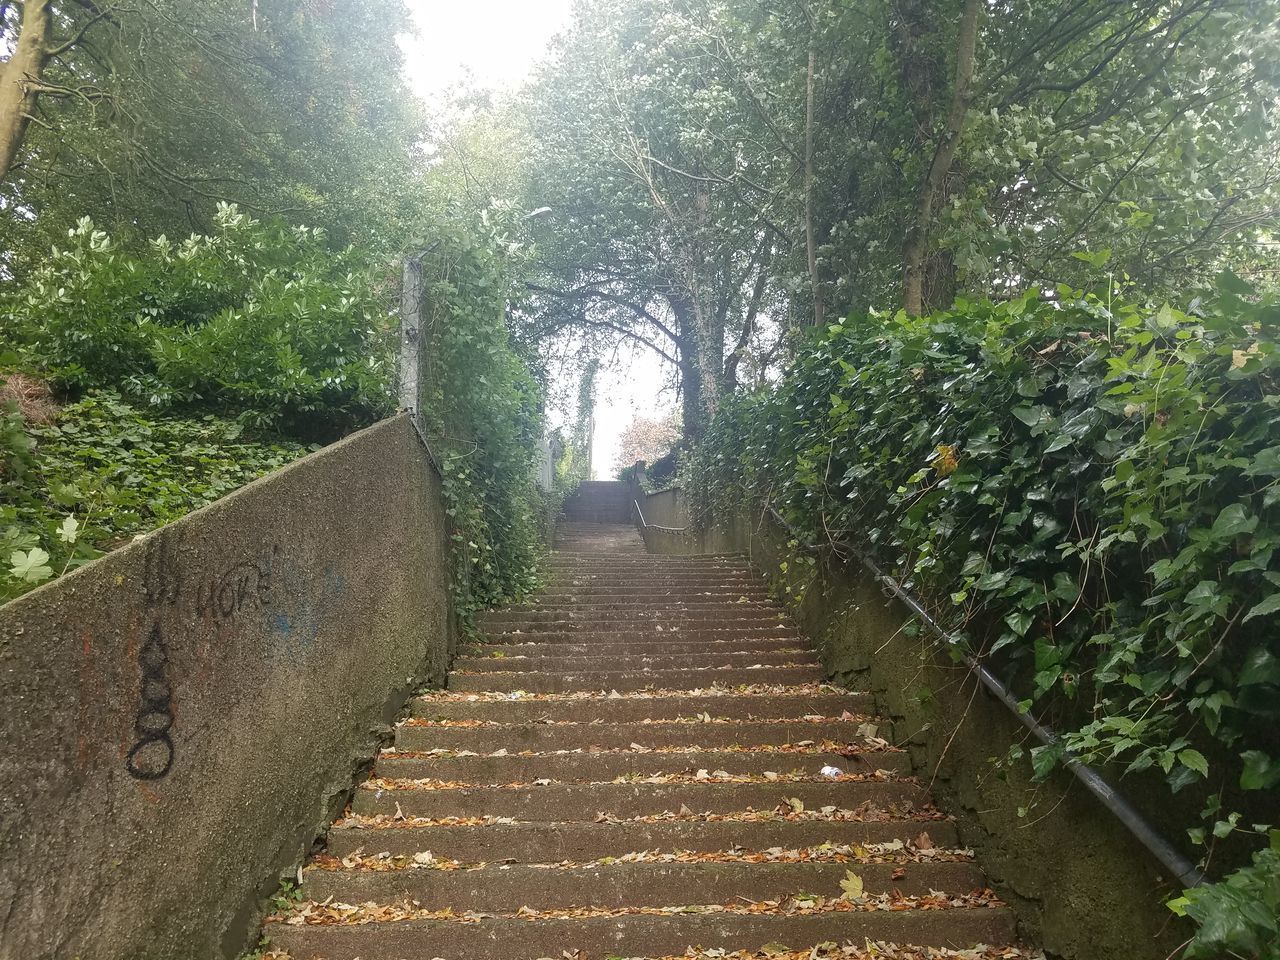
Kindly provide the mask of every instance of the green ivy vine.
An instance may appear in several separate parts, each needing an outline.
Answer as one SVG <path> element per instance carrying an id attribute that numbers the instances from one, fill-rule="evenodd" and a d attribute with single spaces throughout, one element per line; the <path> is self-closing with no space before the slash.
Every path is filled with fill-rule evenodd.
<path id="1" fill-rule="evenodd" d="M 702 515 L 746 497 L 769 500 L 814 544 L 844 538 L 859 541 L 926 599 L 972 652 L 987 659 L 1026 697 L 1023 707 L 1047 713 L 1065 733 L 1061 746 L 1031 751 L 1036 775 L 1047 775 L 1065 751 L 1144 780 L 1157 774 L 1175 794 L 1193 786 L 1203 799 L 1203 821 L 1188 823 L 1187 837 L 1216 869 L 1231 864 L 1239 871 L 1170 905 L 1202 924 L 1187 956 L 1279 957 L 1274 818 L 1280 763 L 1280 397 L 1276 343 L 1280 304 L 1225 273 L 1215 289 L 1179 310 L 1061 288 L 1051 300 L 1032 294 L 1006 303 L 958 302 L 952 310 L 923 317 L 871 315 L 832 325 L 806 345 L 779 385 L 726 404 L 687 468 L 689 488 Z"/>

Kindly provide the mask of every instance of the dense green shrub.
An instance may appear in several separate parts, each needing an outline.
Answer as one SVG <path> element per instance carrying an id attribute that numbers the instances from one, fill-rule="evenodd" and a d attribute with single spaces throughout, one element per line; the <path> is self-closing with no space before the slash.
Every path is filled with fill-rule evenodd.
<path id="1" fill-rule="evenodd" d="M 1280 358 L 1275 351 L 1280 305 L 1227 275 L 1214 294 L 1183 311 L 1101 300 L 1064 289 L 1053 304 L 1031 296 L 1001 304 L 960 302 L 950 311 L 921 318 L 876 315 L 831 326 L 805 349 L 778 387 L 726 406 L 688 468 L 691 491 L 703 511 L 750 496 L 771 500 L 815 544 L 844 535 L 868 547 L 930 603 L 971 652 L 990 659 L 1038 709 L 1052 708 L 1067 731 L 1063 744 L 1084 760 L 1161 773 L 1175 792 L 1197 782 L 1209 797 L 1205 826 L 1190 830 L 1192 841 L 1261 839 L 1268 827 L 1221 806 L 1220 785 L 1243 795 L 1280 786 L 1280 556 Z M 1038 748 L 1032 762 L 1042 776 L 1061 758 L 1058 749 Z"/>
<path id="2" fill-rule="evenodd" d="M 241 423 L 211 415 L 188 418 L 165 417 L 144 413 L 111 392 L 97 392 L 63 409 L 54 424 L 23 426 L 15 409 L 6 416 L 3 428 L 23 457 L 20 469 L 7 464 L 0 471 L 0 602 L 81 564 L 136 535 L 184 515 L 307 452 L 301 444 L 247 434 Z"/>
<path id="3" fill-rule="evenodd" d="M 515 240 L 518 220 L 495 209 L 477 224 L 439 228 L 424 261 L 424 364 L 421 403 L 423 428 L 440 461 L 452 530 L 455 568 L 455 602 L 465 621 L 476 611 L 523 595 L 536 584 L 537 564 L 544 546 L 542 521 L 547 506 L 533 479 L 543 425 L 543 390 L 513 346 L 507 322 L 508 311 L 518 308 L 523 297 L 527 250 Z"/>
<path id="4" fill-rule="evenodd" d="M 161 236 L 138 252 L 122 248 L 86 218 L 25 282 L 0 298 L 0 335 L 19 350 L 22 361 L 71 392 L 97 388 L 117 390 L 130 400 L 157 409 L 192 407 L 231 412 L 249 424 L 324 438 L 375 419 L 389 411 L 390 333 L 394 325 L 371 267 L 355 250 L 328 251 L 321 230 L 262 223 L 222 204 L 216 217 L 217 233 L 176 242 Z"/>
<path id="5" fill-rule="evenodd" d="M 390 412 L 393 315 L 369 265 L 353 251 L 329 252 L 319 231 L 261 223 L 223 206 L 215 236 L 194 236 L 178 245 L 159 237 L 141 255 L 125 251 L 85 220 L 39 272 L 0 300 L 0 330 L 20 351 L 3 362 L 36 369 L 63 391 L 84 398 L 64 408 L 53 426 L 24 425 L 16 411 L 4 410 L 0 425 L 0 560 L 0 600 L 76 566 L 133 535 L 172 520 L 302 453 L 301 443 L 242 438 L 241 433 L 327 439 Z M 443 474 L 457 562 L 456 599 L 463 615 L 525 592 L 534 583 L 545 507 L 532 479 L 541 428 L 542 390 L 508 337 L 507 311 L 523 294 L 524 248 L 514 240 L 514 219 L 498 211 L 470 227 L 440 225 L 429 244 L 424 299 L 430 315 L 421 417 Z"/>

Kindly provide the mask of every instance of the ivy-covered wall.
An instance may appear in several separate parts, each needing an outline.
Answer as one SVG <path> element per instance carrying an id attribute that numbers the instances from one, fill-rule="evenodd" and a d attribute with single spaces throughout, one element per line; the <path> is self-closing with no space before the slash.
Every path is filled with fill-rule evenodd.
<path id="1" fill-rule="evenodd" d="M 1029 765 L 995 762 L 1011 744 L 1026 741 L 1026 731 L 1006 707 L 979 689 L 970 673 L 908 627 L 912 616 L 899 602 L 886 598 L 858 563 L 822 562 L 797 556 L 787 534 L 761 509 L 747 509 L 721 516 L 696 538 L 707 551 L 742 551 L 769 577 L 775 593 L 786 601 L 801 627 L 815 640 L 831 680 L 853 689 L 873 692 L 878 712 L 892 721 L 892 738 L 910 751 L 916 773 L 930 787 L 940 807 L 956 818 L 962 842 L 974 848 L 995 889 L 1016 910 L 1024 937 L 1062 960 L 1164 960 L 1190 935 L 1185 922 L 1173 917 L 1163 903 L 1179 889 L 1117 820 L 1061 769 L 1033 784 Z"/>
<path id="2" fill-rule="evenodd" d="M 415 685 L 442 679 L 453 643 L 445 508 L 439 481 L 407 417 L 376 424 L 0 608 L 0 904 L 0 959 L 201 960 L 236 956 L 252 936 L 258 903 L 292 873 L 317 834 L 343 805 L 355 773 Z"/>

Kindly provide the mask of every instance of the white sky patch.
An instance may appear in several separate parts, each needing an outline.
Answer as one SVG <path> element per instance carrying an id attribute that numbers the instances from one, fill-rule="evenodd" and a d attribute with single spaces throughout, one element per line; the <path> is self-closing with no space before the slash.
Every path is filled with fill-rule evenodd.
<path id="1" fill-rule="evenodd" d="M 618 362 L 601 368 L 596 404 L 592 470 L 592 479 L 614 479 L 618 468 L 617 460 L 621 433 L 637 416 L 656 420 L 674 412 L 677 407 L 675 390 L 671 385 L 663 386 L 670 376 L 664 361 L 647 347 L 621 352 Z"/>
<path id="2" fill-rule="evenodd" d="M 447 89 L 469 78 L 479 87 L 497 90 L 513 90 L 523 82 L 553 36 L 569 26 L 572 0 L 405 0 L 418 32 L 400 41 L 406 60 L 406 74 L 415 93 L 431 102 Z"/>

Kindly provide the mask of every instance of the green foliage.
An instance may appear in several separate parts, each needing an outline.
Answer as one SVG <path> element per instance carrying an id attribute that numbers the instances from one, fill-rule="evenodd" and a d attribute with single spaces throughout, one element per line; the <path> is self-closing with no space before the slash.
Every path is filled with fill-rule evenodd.
<path id="1" fill-rule="evenodd" d="M 1227 876 L 1222 882 L 1193 889 L 1170 904 L 1176 913 L 1192 917 L 1200 925 L 1199 934 L 1184 956 L 1212 960 L 1222 956 L 1251 957 L 1260 960 L 1277 960 L 1280 956 L 1280 830 L 1273 830 L 1269 847 L 1254 854 L 1252 863 Z"/>
<path id="2" fill-rule="evenodd" d="M 140 411 L 113 393 L 102 391 L 64 408 L 54 424 L 28 426 L 21 434 L 27 445 L 22 471 L 0 470 L 0 601 L 7 600 L 44 581 L 76 567 L 136 535 L 169 522 L 306 453 L 304 445 L 248 435 L 240 423 L 211 415 L 189 418 L 159 417 Z"/>
<path id="3" fill-rule="evenodd" d="M 253 426 L 282 428 L 305 435 L 330 435 L 376 419 L 388 411 L 390 319 L 370 266 L 352 250 L 330 254 L 321 231 L 262 223 L 224 204 L 216 215 L 217 232 L 175 243 L 162 236 L 152 241 L 143 254 L 129 253 L 85 218 L 69 232 L 67 246 L 55 249 L 42 266 L 0 300 L 0 333 L 20 350 L 25 363 L 44 371 L 64 389 L 110 388 L 152 408 L 195 407 L 233 412 Z"/>
<path id="4" fill-rule="evenodd" d="M 495 208 L 474 225 L 439 227 L 431 251 L 424 261 L 424 301 L 429 312 L 422 403 L 423 427 L 440 460 L 454 551 L 454 594 L 458 611 L 468 624 L 475 611 L 521 596 L 536 585 L 536 567 L 544 545 L 540 518 L 547 508 L 533 481 L 542 430 L 542 391 L 525 360 L 514 351 L 506 320 L 508 310 L 519 306 L 527 251 L 516 239 L 515 218 Z"/>
<path id="5" fill-rule="evenodd" d="M 805 348 L 778 388 L 728 405 L 689 468 L 700 507 L 766 497 L 814 544 L 844 534 L 866 545 L 931 604 L 971 652 L 991 659 L 1034 704 L 1057 711 L 1068 748 L 1086 761 L 1161 774 L 1174 792 L 1211 777 L 1248 792 L 1278 783 L 1276 719 L 1280 712 L 1280 401 L 1276 340 L 1280 303 L 1225 274 L 1216 292 L 1183 312 L 1166 305 L 1156 309 L 1061 288 L 1054 304 L 1031 295 L 1004 303 L 959 302 L 953 310 L 921 318 L 870 316 L 832 325 Z M 1210 804 L 1206 811 L 1217 837 L 1266 830 Z M 1031 751 L 1038 776 L 1062 759 L 1058 750 Z"/>
<path id="6" fill-rule="evenodd" d="M 592 434 L 594 422 L 596 380 L 599 372 L 599 362 L 595 359 L 590 359 L 580 374 L 574 421 L 569 432 L 568 442 L 564 444 L 554 468 L 555 488 L 567 496 L 582 482 L 590 479 Z"/>
<path id="7" fill-rule="evenodd" d="M 419 223 L 422 122 L 418 102 L 406 84 L 398 38 L 412 32 L 412 22 L 402 0 L 144 0 L 129 4 L 112 3 L 105 18 L 94 3 L 56 3 L 52 47 L 79 38 L 50 61 L 42 93 L 18 163 L 0 187 L 0 258 L 11 273 L 23 279 L 84 215 L 127 245 L 163 234 L 173 237 L 216 231 L 217 203 L 232 202 L 258 215 L 323 227 L 339 248 L 353 243 L 366 250 L 390 237 L 397 242 Z M 0 5 L 7 42 L 17 31 L 22 5 Z"/>
<path id="8" fill-rule="evenodd" d="M 1280 0 L 1012 1 L 981 4 L 972 89 L 954 101 L 962 1 L 817 0 L 807 4 L 764 4 L 751 0 L 595 0 L 581 4 L 546 65 L 513 107 L 505 102 L 460 137 L 474 145 L 485 186 L 521 192 L 526 209 L 551 208 L 541 225 L 536 336 L 564 332 L 599 350 L 623 342 L 655 350 L 680 378 L 687 435 L 694 439 L 719 395 L 763 375 L 788 329 L 825 318 L 902 303 L 905 247 L 923 236 L 926 308 L 947 307 L 955 296 L 998 299 L 1063 283 L 1085 284 L 1097 271 L 1081 251 L 1106 248 L 1115 275 L 1135 277 L 1151 295 L 1174 297 L 1188 282 L 1207 283 L 1222 268 L 1274 281 L 1267 245 L 1276 230 L 1280 178 L 1277 174 Z M 493 176 L 494 130 L 529 138 L 528 148 L 508 152 L 519 172 Z M 930 168 L 946 142 L 955 157 L 931 184 Z M 951 114 L 958 108 L 957 137 L 948 143 Z"/>

